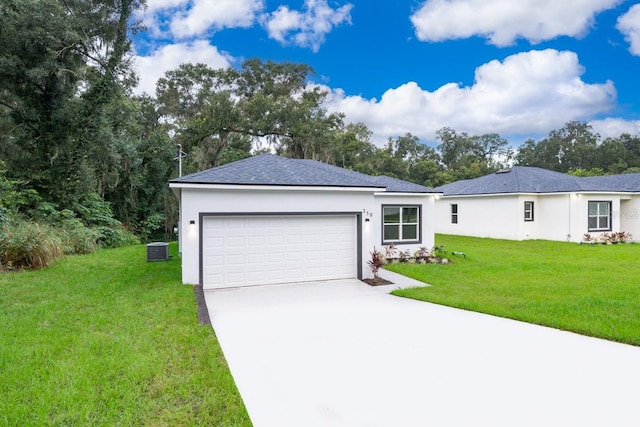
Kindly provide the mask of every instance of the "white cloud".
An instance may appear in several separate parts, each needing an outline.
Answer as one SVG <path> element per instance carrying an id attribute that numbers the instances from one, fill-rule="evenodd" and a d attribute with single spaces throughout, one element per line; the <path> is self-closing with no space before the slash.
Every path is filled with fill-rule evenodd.
<path id="1" fill-rule="evenodd" d="M 411 17 L 418 39 L 433 42 L 477 36 L 486 37 L 490 43 L 499 46 L 512 45 L 517 38 L 524 38 L 532 43 L 536 43 L 562 36 L 580 37 L 586 33 L 593 24 L 594 15 L 617 5 L 622 0 L 588 0 L 572 1 L 550 0 L 427 0 Z"/>
<path id="2" fill-rule="evenodd" d="M 587 119 L 610 110 L 615 103 L 616 91 L 611 81 L 599 84 L 587 84 L 580 77 L 584 71 L 575 52 L 548 50 L 521 53 L 508 57 L 502 62 L 495 60 L 476 68 L 474 85 L 464 88 L 455 83 L 449 83 L 431 92 L 422 89 L 414 81 L 386 91 L 379 100 L 346 95 L 342 90 L 332 90 L 327 105 L 328 110 L 345 112 L 347 122 L 363 122 L 372 130 L 378 142 L 410 132 L 423 139 L 434 140 L 436 130 L 446 126 L 473 134 L 498 133 L 504 136 L 531 133 L 545 134 L 564 125 L 567 121 Z"/>
<path id="3" fill-rule="evenodd" d="M 607 118 L 600 120 L 596 120 L 589 122 L 594 133 L 599 133 L 604 138 L 610 137 L 613 138 L 617 137 L 624 133 L 634 136 L 636 135 L 640 136 L 640 120 L 636 121 L 630 121 L 619 118 Z"/>
<path id="4" fill-rule="evenodd" d="M 146 12 L 154 12 L 159 10 L 168 9 L 179 7 L 188 4 L 190 0 L 146 0 Z"/>
<path id="5" fill-rule="evenodd" d="M 325 0 L 305 0 L 303 12 L 292 10 L 285 6 L 280 6 L 276 11 L 262 16 L 261 20 L 270 37 L 283 44 L 293 44 L 298 46 L 311 48 L 314 52 L 318 51 L 326 36 L 333 28 L 344 23 L 351 24 L 351 17 L 350 12 L 353 6 L 352 4 L 346 4 L 336 9 L 331 8 Z"/>
<path id="6" fill-rule="evenodd" d="M 137 17 L 145 25 L 152 35 L 166 37 L 189 38 L 225 28 L 244 28 L 252 26 L 256 21 L 257 17 L 264 9 L 264 0 L 148 0 L 146 9 L 140 12 Z"/>
<path id="7" fill-rule="evenodd" d="M 229 67 L 232 60 L 230 56 L 220 52 L 206 40 L 199 40 L 189 43 L 179 43 L 164 46 L 158 49 L 148 56 L 135 56 L 135 63 L 140 79 L 139 86 L 135 88 L 134 93 L 139 94 L 145 92 L 151 95 L 155 94 L 155 86 L 158 79 L 163 76 L 166 71 L 172 70 L 178 68 L 181 63 L 203 63 L 213 68 L 225 68 Z"/>
<path id="8" fill-rule="evenodd" d="M 264 9 L 264 4 L 263 0 L 192 0 L 190 3 L 191 7 L 187 10 L 180 13 L 173 19 L 170 26 L 172 34 L 177 37 L 188 37 L 201 35 L 211 30 L 218 30 L 224 28 L 243 28 L 250 27 L 255 22 L 257 15 Z"/>
<path id="9" fill-rule="evenodd" d="M 619 17 L 616 27 L 620 32 L 624 34 L 625 38 L 630 44 L 629 50 L 633 55 L 640 56 L 640 4 L 633 5 L 627 13 Z"/>

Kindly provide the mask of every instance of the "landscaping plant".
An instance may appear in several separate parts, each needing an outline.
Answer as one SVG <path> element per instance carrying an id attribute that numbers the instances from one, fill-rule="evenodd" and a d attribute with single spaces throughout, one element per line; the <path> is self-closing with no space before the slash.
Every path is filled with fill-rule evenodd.
<path id="1" fill-rule="evenodd" d="M 384 255 L 376 250 L 374 246 L 374 250 L 370 254 L 371 258 L 368 262 L 368 266 L 369 265 L 374 278 L 378 278 L 378 274 L 379 270 L 384 264 Z"/>

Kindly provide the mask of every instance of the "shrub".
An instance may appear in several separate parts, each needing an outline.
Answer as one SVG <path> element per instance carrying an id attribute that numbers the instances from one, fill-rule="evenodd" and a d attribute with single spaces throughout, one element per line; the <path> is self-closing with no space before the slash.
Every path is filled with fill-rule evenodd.
<path id="1" fill-rule="evenodd" d="M 114 218 L 114 216 L 110 204 L 96 193 L 89 193 L 81 201 L 73 205 L 73 210 L 84 223 L 89 226 L 105 226 L 116 227 L 120 225 L 120 221 Z"/>
<path id="2" fill-rule="evenodd" d="M 4 269 L 23 268 L 40 269 L 48 266 L 55 260 L 63 256 L 63 245 L 61 240 L 51 228 L 47 226 L 43 226 L 32 222 L 22 221 L 15 221 L 10 224 L 5 224 L 0 233 L 0 263 Z"/>
<path id="3" fill-rule="evenodd" d="M 631 233 L 623 231 L 618 232 L 610 232 L 612 233 L 604 232 L 594 238 L 590 233 L 584 233 L 581 243 L 590 243 L 611 244 L 626 243 L 631 241 L 632 237 Z"/>
<path id="4" fill-rule="evenodd" d="M 64 249 L 64 253 L 68 255 L 77 254 L 88 254 L 96 251 L 98 247 L 97 241 L 99 237 L 99 233 L 92 229 L 85 227 L 78 219 L 65 221 L 62 233 Z"/>
<path id="5" fill-rule="evenodd" d="M 142 225 L 142 229 L 140 233 L 140 237 L 143 242 L 147 242 L 152 241 L 153 237 L 158 236 L 163 233 L 164 229 L 165 221 L 165 215 L 161 214 L 151 214 L 147 219 L 143 221 Z"/>
<path id="6" fill-rule="evenodd" d="M 98 238 L 97 242 L 101 247 L 108 248 L 113 248 L 141 243 L 140 240 L 132 233 L 126 230 L 122 226 L 116 227 L 104 226 L 100 226 L 93 229 L 97 234 Z"/>

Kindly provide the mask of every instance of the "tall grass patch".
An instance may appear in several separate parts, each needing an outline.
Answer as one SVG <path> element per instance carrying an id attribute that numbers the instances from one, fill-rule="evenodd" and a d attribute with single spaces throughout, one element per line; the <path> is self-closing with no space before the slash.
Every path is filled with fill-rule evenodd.
<path id="1" fill-rule="evenodd" d="M 0 232 L 0 266 L 5 269 L 28 268 L 38 269 L 50 266 L 56 260 L 63 256 L 64 252 L 62 239 L 54 231 L 51 227 L 27 221 L 14 222 L 11 226 L 5 225 Z"/>

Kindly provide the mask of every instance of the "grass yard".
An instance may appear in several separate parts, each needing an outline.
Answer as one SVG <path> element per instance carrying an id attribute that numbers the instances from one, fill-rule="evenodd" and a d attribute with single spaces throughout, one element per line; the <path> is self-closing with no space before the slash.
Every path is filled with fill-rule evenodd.
<path id="1" fill-rule="evenodd" d="M 454 264 L 445 265 L 429 264 L 395 264 L 384 267 L 390 270 L 429 283 L 431 287 L 395 291 L 395 295 L 486 313 L 640 346 L 640 244 L 598 245 L 581 245 L 573 243 L 542 241 L 512 241 L 444 235 L 436 235 L 436 244 L 444 246 Z M 454 250 L 466 253 L 466 258 L 449 254 Z"/>
<path id="2" fill-rule="evenodd" d="M 180 261 L 176 255 L 176 246 L 172 244 L 170 249 L 173 259 L 162 262 L 146 262 L 146 247 L 142 245 L 102 251 L 90 255 L 67 257 L 45 270 L 0 274 L 0 425 L 13 426 L 100 426 L 184 426 L 191 425 L 246 426 L 251 424 L 211 326 L 198 325 L 193 287 L 180 284 Z"/>

